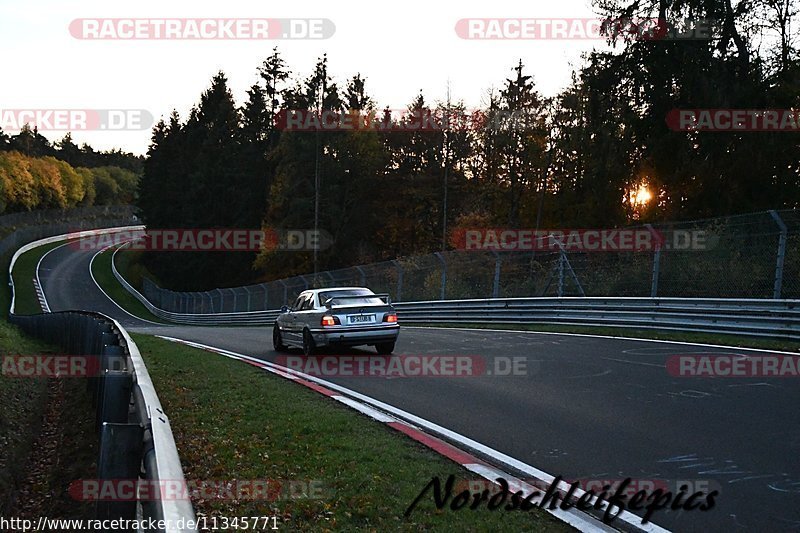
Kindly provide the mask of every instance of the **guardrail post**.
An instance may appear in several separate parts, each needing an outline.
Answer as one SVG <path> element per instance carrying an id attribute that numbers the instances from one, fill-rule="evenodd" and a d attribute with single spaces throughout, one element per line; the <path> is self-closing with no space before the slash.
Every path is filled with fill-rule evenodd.
<path id="1" fill-rule="evenodd" d="M 491 251 L 495 257 L 495 266 L 493 283 L 492 298 L 499 298 L 499 287 L 501 270 L 501 266 L 502 260 L 500 256 L 496 251 L 492 250 Z"/>
<path id="2" fill-rule="evenodd" d="M 97 469 L 99 480 L 117 484 L 121 480 L 129 480 L 136 482 L 139 478 L 139 471 L 141 466 L 144 432 L 142 427 L 138 424 L 118 424 L 104 423 L 101 428 L 100 453 Z M 120 519 L 135 520 L 137 512 L 137 501 L 135 497 L 127 501 L 97 501 L 96 514 L 99 520 L 110 519 Z"/>
<path id="3" fill-rule="evenodd" d="M 779 245 L 778 248 L 774 283 L 773 296 L 774 299 L 781 299 L 785 255 L 788 236 L 788 228 L 776 210 L 770 210 L 771 215 L 780 229 Z"/>
<path id="4" fill-rule="evenodd" d="M 104 423 L 127 423 L 129 406 L 132 390 L 132 376 L 128 371 L 120 370 L 106 370 L 102 378 L 101 397 L 100 397 L 96 414 L 96 420 L 97 428 L 100 429 Z"/>
<path id="5" fill-rule="evenodd" d="M 102 410 L 102 403 L 104 395 L 104 388 L 106 384 L 104 378 L 107 370 L 124 370 L 125 366 L 124 362 L 125 354 L 123 347 L 115 344 L 103 346 L 99 352 L 98 361 L 98 371 L 97 376 L 90 378 L 91 390 L 93 405 L 96 406 L 98 417 Z"/>
<path id="6" fill-rule="evenodd" d="M 404 270 L 401 264 L 396 260 L 391 261 L 395 266 L 397 270 L 398 277 L 397 278 L 396 301 L 401 301 L 403 284 Z"/>
<path id="7" fill-rule="evenodd" d="M 440 251 L 433 254 L 438 258 L 442 265 L 441 284 L 441 292 L 440 299 L 444 301 L 446 294 L 447 268 L 446 261 Z"/>

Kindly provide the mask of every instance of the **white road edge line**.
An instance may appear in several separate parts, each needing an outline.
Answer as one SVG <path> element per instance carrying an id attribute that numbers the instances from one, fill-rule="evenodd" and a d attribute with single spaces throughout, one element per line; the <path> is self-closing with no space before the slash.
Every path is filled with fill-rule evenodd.
<path id="1" fill-rule="evenodd" d="M 593 334 L 546 332 L 527 330 L 498 329 L 482 328 L 449 327 L 433 326 L 413 326 L 407 325 L 402 328 L 409 329 L 436 330 L 449 330 L 479 332 L 483 331 L 507 333 L 519 333 L 539 335 L 567 336 L 597 338 L 655 343 L 674 344 L 728 349 L 743 350 L 775 354 L 798 355 L 798 352 L 793 352 L 726 345 L 709 344 L 684 341 L 664 340 Z"/>
<path id="2" fill-rule="evenodd" d="M 117 307 L 129 316 L 137 320 L 162 327 L 170 327 L 170 324 L 157 323 L 134 315 L 125 309 L 112 298 L 108 294 L 99 284 L 95 278 L 92 271 L 92 266 L 95 260 L 100 254 L 117 245 L 117 242 L 100 250 L 91 257 L 88 270 L 92 280 L 100 291 Z"/>
<path id="3" fill-rule="evenodd" d="M 389 414 L 415 427 L 420 427 L 432 433 L 458 443 L 465 448 L 486 456 L 517 471 L 523 472 L 539 482 L 549 485 L 556 477 L 460 434 L 398 408 L 329 381 L 263 360 L 228 350 L 192 341 L 161 335 L 154 335 L 158 338 L 214 352 L 230 358 L 259 363 L 268 369 L 297 376 L 358 400 L 378 410 Z M 560 509 L 552 510 L 548 508 L 548 512 L 582 531 L 617 531 L 593 517 L 572 508 L 565 512 Z M 651 533 L 669 533 L 669 531 L 653 523 L 641 524 L 641 517 L 624 510 L 615 520 L 620 520 L 636 530 Z M 562 480 L 557 488 L 567 492 L 571 486 Z M 577 499 L 586 492 L 578 488 L 573 493 Z M 515 477 L 507 474 L 511 478 Z"/>
<path id="4" fill-rule="evenodd" d="M 42 255 L 36 265 L 35 272 L 36 281 L 39 287 L 43 301 L 45 307 L 44 312 L 49 313 L 51 312 L 42 283 L 41 282 L 39 273 L 41 264 L 47 255 L 54 251 L 70 244 L 70 242 L 68 241 L 47 251 L 46 253 Z"/>

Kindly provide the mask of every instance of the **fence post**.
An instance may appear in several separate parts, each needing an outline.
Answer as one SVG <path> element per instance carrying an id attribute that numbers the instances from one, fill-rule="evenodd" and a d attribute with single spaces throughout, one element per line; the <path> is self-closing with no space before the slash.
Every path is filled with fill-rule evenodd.
<path id="1" fill-rule="evenodd" d="M 441 284 L 441 294 L 440 299 L 443 300 L 445 299 L 446 291 L 447 271 L 447 267 L 446 262 L 440 251 L 433 254 L 438 258 L 442 265 Z"/>
<path id="2" fill-rule="evenodd" d="M 401 264 L 397 260 L 393 260 L 392 263 L 396 266 L 398 273 L 397 287 L 396 294 L 396 301 L 401 301 L 402 292 L 403 284 L 403 279 L 404 271 Z"/>
<path id="3" fill-rule="evenodd" d="M 283 280 L 278 280 L 282 285 L 284 290 L 283 293 L 283 305 L 288 305 L 288 288 L 286 284 Z"/>
<path id="4" fill-rule="evenodd" d="M 658 284 L 660 273 L 660 263 L 662 247 L 661 238 L 654 229 L 651 224 L 644 225 L 650 230 L 654 237 L 657 237 L 654 254 L 652 270 L 650 296 L 654 298 L 657 297 L 658 289 Z"/>
<path id="5" fill-rule="evenodd" d="M 354 268 L 359 272 L 360 276 L 360 286 L 362 287 L 366 287 L 366 275 L 364 271 L 361 266 L 355 266 Z"/>
<path id="6" fill-rule="evenodd" d="M 500 255 L 496 251 L 492 250 L 492 252 L 495 257 L 495 265 L 493 285 L 492 298 L 499 298 L 499 288 L 501 269 L 501 264 L 502 260 Z"/>
<path id="7" fill-rule="evenodd" d="M 780 229 L 779 246 L 778 245 L 773 295 L 773 299 L 781 299 L 782 287 L 784 264 L 788 233 L 788 228 L 776 210 L 770 210 L 771 215 Z"/>
<path id="8" fill-rule="evenodd" d="M 246 310 L 248 313 L 251 309 L 251 295 L 250 291 L 247 286 L 242 287 L 245 291 L 247 295 L 247 306 Z"/>
<path id="9" fill-rule="evenodd" d="M 233 301 L 232 312 L 236 312 L 238 311 L 237 306 L 237 294 L 234 288 L 229 288 L 233 296 Z"/>

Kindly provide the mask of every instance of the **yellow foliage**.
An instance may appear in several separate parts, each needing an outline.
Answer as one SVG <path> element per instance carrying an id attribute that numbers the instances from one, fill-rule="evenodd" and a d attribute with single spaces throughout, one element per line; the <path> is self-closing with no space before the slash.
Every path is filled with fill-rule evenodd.
<path id="1" fill-rule="evenodd" d="M 38 206 L 40 200 L 36 185 L 36 181 L 30 171 L 31 159 L 18 152 L 0 152 L 0 178 L 6 205 L 11 208 L 30 210 Z"/>
<path id="2" fill-rule="evenodd" d="M 63 208 L 67 206 L 65 186 L 62 182 L 56 159 L 51 157 L 45 157 L 43 158 L 32 158 L 30 161 L 30 171 L 33 176 L 39 192 L 41 207 L 50 208 L 58 207 Z"/>

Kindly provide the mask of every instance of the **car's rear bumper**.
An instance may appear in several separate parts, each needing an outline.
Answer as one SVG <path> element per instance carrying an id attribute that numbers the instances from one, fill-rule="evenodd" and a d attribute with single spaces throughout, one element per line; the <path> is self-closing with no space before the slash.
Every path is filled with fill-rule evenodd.
<path id="1" fill-rule="evenodd" d="M 350 327 L 338 327 L 334 326 L 329 328 L 311 330 L 315 343 L 318 347 L 335 345 L 340 346 L 353 346 L 366 345 L 395 342 L 398 336 L 400 327 L 397 325 L 380 325 L 376 326 L 367 326 L 354 328 Z"/>

